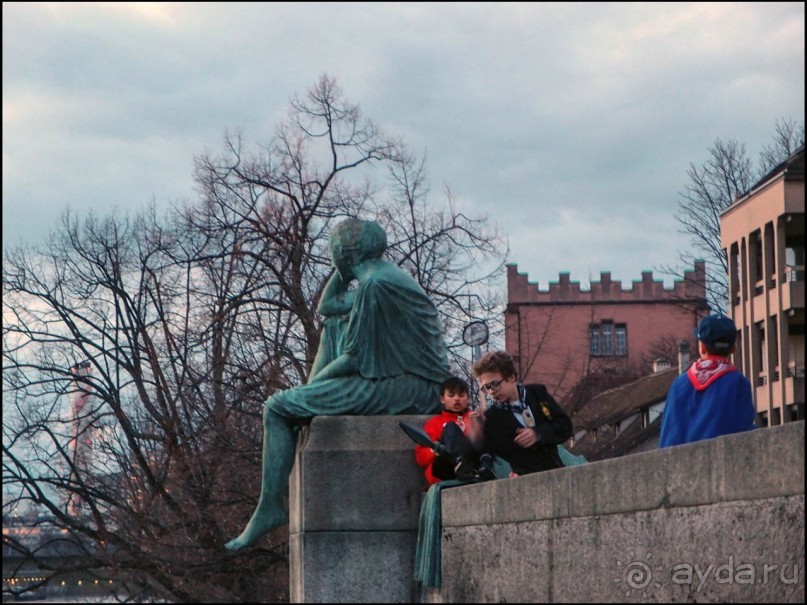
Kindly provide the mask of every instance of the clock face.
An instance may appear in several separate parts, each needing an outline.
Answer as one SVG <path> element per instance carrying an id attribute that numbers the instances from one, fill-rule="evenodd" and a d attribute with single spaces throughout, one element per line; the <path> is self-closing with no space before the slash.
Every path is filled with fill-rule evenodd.
<path id="1" fill-rule="evenodd" d="M 482 321 L 475 321 L 468 324 L 463 331 L 463 342 L 469 346 L 477 346 L 485 343 L 488 338 L 488 329 L 486 324 Z"/>

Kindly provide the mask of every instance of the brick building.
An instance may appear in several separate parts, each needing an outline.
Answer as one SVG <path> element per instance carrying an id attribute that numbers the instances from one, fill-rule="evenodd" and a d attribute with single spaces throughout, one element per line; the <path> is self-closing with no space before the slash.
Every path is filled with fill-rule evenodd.
<path id="1" fill-rule="evenodd" d="M 650 373 L 653 359 L 647 359 L 663 340 L 672 345 L 672 354 L 667 357 L 666 362 L 674 363 L 678 343 L 683 340 L 690 340 L 700 318 L 709 312 L 705 297 L 705 262 L 696 260 L 694 269 L 689 271 L 669 289 L 649 271 L 642 272 L 642 279 L 632 282 L 631 288 L 623 290 L 622 283 L 611 279 L 610 272 L 602 272 L 599 281 L 592 281 L 589 291 L 581 289 L 579 282 L 571 281 L 568 273 L 560 273 L 558 282 L 550 282 L 548 290 L 542 290 L 513 264 L 508 265 L 508 303 L 505 313 L 505 348 L 513 355 L 520 377 L 526 382 L 544 383 L 559 401 L 565 401 L 582 378 L 597 372 L 619 372 L 632 366 L 634 376 Z"/>

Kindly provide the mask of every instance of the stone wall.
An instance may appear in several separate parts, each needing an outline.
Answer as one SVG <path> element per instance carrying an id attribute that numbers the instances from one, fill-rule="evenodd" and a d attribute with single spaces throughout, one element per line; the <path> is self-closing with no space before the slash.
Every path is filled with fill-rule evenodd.
<path id="1" fill-rule="evenodd" d="M 804 422 L 776 427 L 539 474 L 446 490 L 443 496 L 443 586 L 432 600 L 446 602 L 662 602 L 683 601 L 804 602 Z"/>
<path id="2" fill-rule="evenodd" d="M 800 422 L 533 475 L 449 489 L 443 492 L 442 588 L 424 592 L 412 579 L 423 474 L 414 462 L 413 444 L 398 427 L 398 421 L 423 422 L 427 417 L 320 417 L 304 432 L 290 486 L 290 561 L 292 602 L 642 602 L 687 601 L 804 602 L 804 422 Z"/>

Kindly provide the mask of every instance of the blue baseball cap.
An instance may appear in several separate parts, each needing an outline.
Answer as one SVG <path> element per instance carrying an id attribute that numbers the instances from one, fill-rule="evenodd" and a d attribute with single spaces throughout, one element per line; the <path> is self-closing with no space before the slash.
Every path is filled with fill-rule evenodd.
<path id="1" fill-rule="evenodd" d="M 737 331 L 736 326 L 732 320 L 724 315 L 720 314 L 712 314 L 703 318 L 694 333 L 697 339 L 712 347 L 728 350 L 736 342 Z"/>

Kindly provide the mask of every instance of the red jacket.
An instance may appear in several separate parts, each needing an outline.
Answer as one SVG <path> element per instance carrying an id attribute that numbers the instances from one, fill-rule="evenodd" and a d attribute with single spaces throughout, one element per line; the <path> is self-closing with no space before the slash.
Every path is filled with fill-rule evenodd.
<path id="1" fill-rule="evenodd" d="M 454 422 L 458 423 L 465 433 L 470 423 L 469 410 L 460 415 L 450 412 L 444 410 L 442 413 L 431 418 L 424 424 L 424 430 L 434 442 L 439 441 L 445 426 L 449 422 Z M 441 482 L 441 480 L 433 475 L 432 470 L 432 465 L 437 455 L 434 450 L 425 446 L 416 445 L 415 450 L 415 455 L 417 463 L 424 469 L 426 478 L 429 485 Z M 460 418 L 460 422 L 456 421 Z"/>

